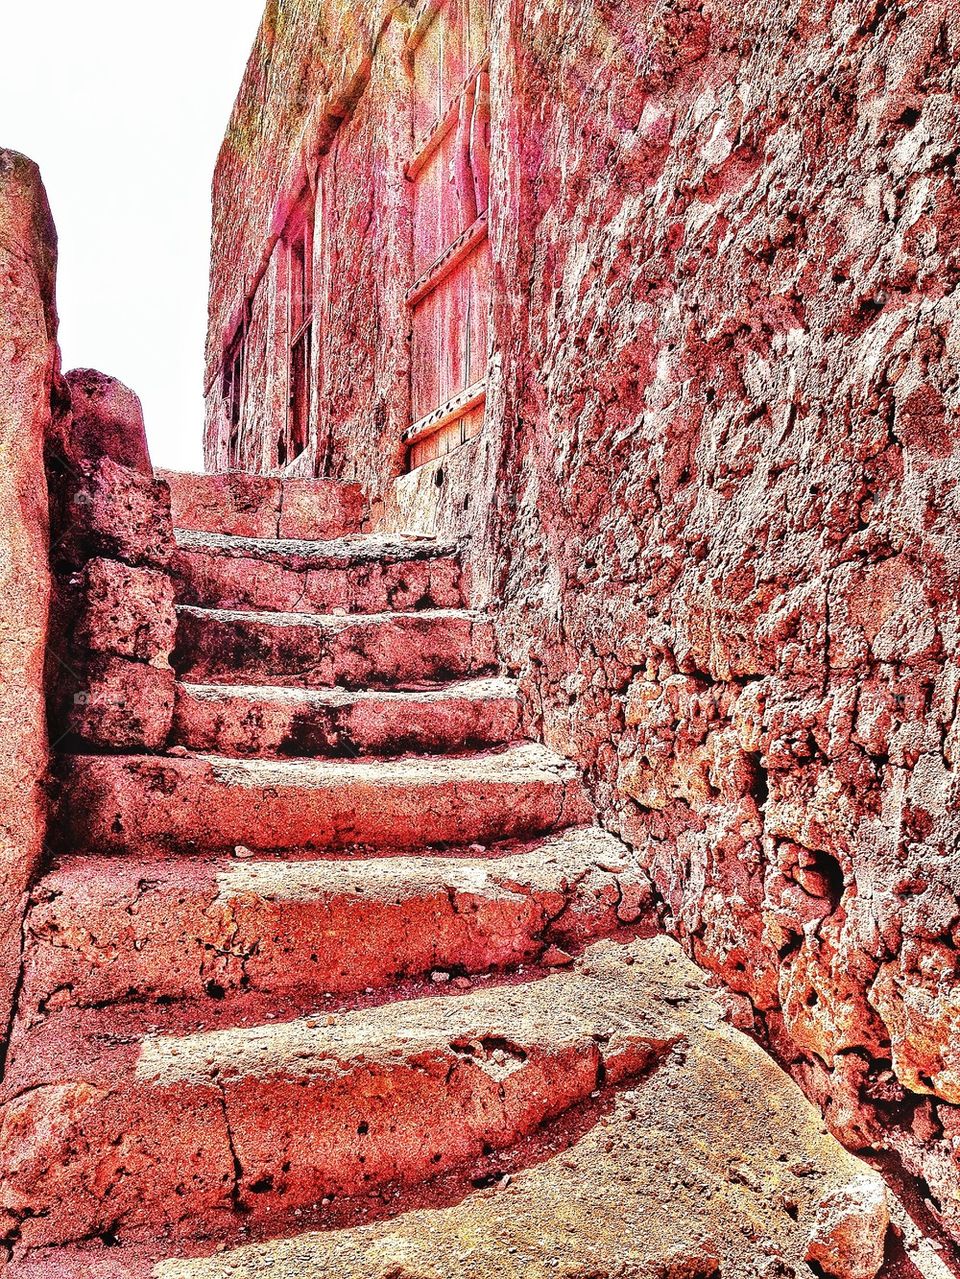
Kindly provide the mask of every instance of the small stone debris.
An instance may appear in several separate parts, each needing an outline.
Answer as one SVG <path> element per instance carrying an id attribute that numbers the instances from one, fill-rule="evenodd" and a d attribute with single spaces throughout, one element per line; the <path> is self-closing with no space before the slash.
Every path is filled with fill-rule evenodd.
<path id="1" fill-rule="evenodd" d="M 245 860 L 253 858 L 256 854 L 252 850 L 242 845 L 236 845 L 233 851 L 233 856 L 240 860 Z"/>
<path id="2" fill-rule="evenodd" d="M 574 958 L 570 953 L 555 945 L 551 945 L 543 952 L 542 961 L 546 966 L 553 967 L 567 967 L 574 963 Z"/>

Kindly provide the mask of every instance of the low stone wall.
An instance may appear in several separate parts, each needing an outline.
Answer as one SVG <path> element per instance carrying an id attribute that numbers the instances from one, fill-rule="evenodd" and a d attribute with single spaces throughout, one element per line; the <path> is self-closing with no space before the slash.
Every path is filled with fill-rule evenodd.
<path id="1" fill-rule="evenodd" d="M 2 1055 L 20 968 L 21 928 L 27 888 L 42 855 L 46 816 L 47 736 L 44 709 L 44 669 L 49 597 L 47 493 L 43 480 L 43 441 L 51 428 L 53 402 L 58 383 L 57 319 L 55 305 L 56 236 L 37 166 L 16 152 L 0 149 L 0 1051 Z"/>
<path id="2" fill-rule="evenodd" d="M 52 510 L 52 564 L 55 576 L 49 679 L 51 733 L 60 749 L 157 750 L 166 744 L 173 716 L 175 678 L 169 660 L 175 642 L 176 620 L 173 583 L 167 569 L 173 549 L 170 488 L 165 480 L 153 477 L 138 399 L 123 384 L 87 369 L 67 375 L 74 407 L 72 422 L 48 457 Z"/>

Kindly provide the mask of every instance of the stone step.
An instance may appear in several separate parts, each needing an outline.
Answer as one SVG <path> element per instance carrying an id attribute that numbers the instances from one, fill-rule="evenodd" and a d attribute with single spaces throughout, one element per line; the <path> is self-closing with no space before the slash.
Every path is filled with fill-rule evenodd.
<path id="1" fill-rule="evenodd" d="M 53 1006 L 86 1007 L 126 1001 L 220 1000 L 234 992 L 309 996 L 349 994 L 425 977 L 437 970 L 450 975 L 478 974 L 537 961 L 551 945 L 567 947 L 636 922 L 649 902 L 648 884 L 625 845 L 601 828 L 576 828 L 527 844 L 495 847 L 490 855 L 394 857 L 341 860 L 132 859 L 67 857 L 34 890 L 27 923 L 20 1015 L 30 1017 Z"/>
<path id="2" fill-rule="evenodd" d="M 29 1245 L 69 1241 L 108 1228 L 119 1240 L 149 1231 L 192 1234 L 223 1227 L 240 1208 L 248 1220 L 328 1198 L 366 1193 L 387 1184 L 411 1185 L 515 1141 L 594 1092 L 602 1081 L 638 1074 L 681 1037 L 646 1013 L 643 968 L 625 963 L 627 952 L 613 946 L 570 969 L 527 984 L 500 986 L 282 1022 L 181 1033 L 143 1034 L 141 1021 L 103 1010 L 60 1012 L 15 1043 L 5 1084 L 0 1160 L 0 1192 L 6 1209 L 24 1217 L 21 1238 Z"/>
<path id="3" fill-rule="evenodd" d="M 508 743 L 519 736 L 519 708 L 516 683 L 507 679 L 483 678 L 416 691 L 402 692 L 181 683 L 177 687 L 172 741 L 196 750 L 225 755 L 354 757 L 358 755 L 475 750 Z"/>
<path id="4" fill-rule="evenodd" d="M 368 534 L 330 541 L 292 541 L 244 538 L 178 529 L 171 568 L 180 602 L 208 608 L 323 613 L 341 610 L 358 614 L 430 608 L 461 608 L 465 602 L 458 550 L 425 538 Z"/>
<path id="5" fill-rule="evenodd" d="M 452 757 L 411 757 L 383 760 L 247 760 L 208 756 L 65 756 L 58 825 L 62 851 L 100 853 L 229 852 L 237 846 L 263 851 L 299 849 L 328 851 L 351 845 L 398 849 L 530 837 L 593 819 L 576 768 L 546 748 L 528 742 L 502 750 Z"/>
<path id="6" fill-rule="evenodd" d="M 407 688 L 490 673 L 495 665 L 491 626 L 485 617 L 463 610 L 435 610 L 350 616 L 216 610 L 179 606 L 176 646 L 171 661 L 179 676 L 192 683 L 301 685 L 309 687 Z"/>
<path id="7" fill-rule="evenodd" d="M 14 1044 L 0 1139 L 0 1197 L 17 1227 L 18 1251 L 105 1234 L 120 1245 L 207 1236 L 226 1238 L 264 1223 L 273 1235 L 289 1233 L 297 1214 L 325 1230 L 209 1254 L 156 1261 L 148 1272 L 157 1279 L 220 1279 L 244 1274 L 273 1279 L 414 1275 L 547 1279 L 551 1274 L 748 1277 L 803 1273 L 872 1277 L 882 1260 L 887 1217 L 882 1179 L 825 1134 L 820 1116 L 760 1047 L 726 1024 L 701 975 L 672 941 L 662 937 L 621 946 L 606 941 L 591 947 L 574 967 L 541 980 L 248 1028 L 145 1035 L 139 1023 L 65 1012 Z M 450 1189 L 446 1200 L 358 1229 L 329 1230 L 344 1200 L 380 1193 L 402 1209 L 404 1194 L 452 1169 L 487 1174 L 488 1190 Z M 546 1141 L 542 1125 L 566 1117 Z"/>
<path id="8" fill-rule="evenodd" d="M 329 539 L 359 532 L 368 511 L 360 486 L 327 480 L 287 479 L 238 472 L 201 474 L 160 470 L 156 475 L 170 484 L 173 525 L 185 529 L 254 538 Z"/>

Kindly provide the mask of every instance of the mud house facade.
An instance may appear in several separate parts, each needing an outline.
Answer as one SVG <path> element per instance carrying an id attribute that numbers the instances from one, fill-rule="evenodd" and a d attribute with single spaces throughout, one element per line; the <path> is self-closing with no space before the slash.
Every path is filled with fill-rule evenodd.
<path id="1" fill-rule="evenodd" d="M 207 466 L 355 480 L 373 502 L 375 524 L 462 538 L 479 596 L 499 601 L 498 651 L 521 681 L 528 724 L 585 770 L 608 825 L 638 849 L 658 891 L 662 923 L 725 988 L 739 1020 L 785 1060 L 849 1146 L 889 1151 L 919 1178 L 932 1209 L 959 1231 L 960 1029 L 957 774 L 958 423 L 956 250 L 957 15 L 944 5 L 663 0 L 641 5 L 608 0 L 452 0 L 412 6 L 272 2 L 262 23 L 217 168 L 207 376 Z"/>

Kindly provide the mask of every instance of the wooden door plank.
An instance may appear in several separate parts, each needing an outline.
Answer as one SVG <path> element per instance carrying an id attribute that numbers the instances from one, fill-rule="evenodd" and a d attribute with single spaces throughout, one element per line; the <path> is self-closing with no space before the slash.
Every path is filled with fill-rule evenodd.
<path id="1" fill-rule="evenodd" d="M 478 434 L 483 424 L 489 337 L 490 250 L 483 213 L 487 200 L 486 147 L 486 90 L 487 0 L 444 0 L 434 19 L 421 22 L 414 51 L 414 114 L 416 151 L 406 172 L 413 185 L 414 277 L 407 297 L 411 310 L 411 390 L 414 425 L 405 435 L 411 467 L 442 456 Z"/>

